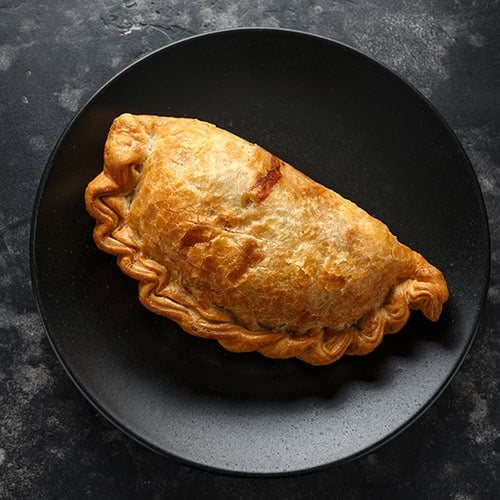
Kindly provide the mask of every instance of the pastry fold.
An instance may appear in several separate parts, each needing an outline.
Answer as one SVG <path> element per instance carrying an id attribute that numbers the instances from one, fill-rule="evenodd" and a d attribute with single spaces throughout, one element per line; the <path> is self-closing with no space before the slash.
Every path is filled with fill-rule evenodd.
<path id="1" fill-rule="evenodd" d="M 421 310 L 428 319 L 436 321 L 449 294 L 443 274 L 418 253 L 398 241 L 385 225 L 348 200 L 314 181 L 264 149 L 214 125 L 194 119 L 124 114 L 114 120 L 105 145 L 103 171 L 88 184 L 85 195 L 86 209 L 95 219 L 94 240 L 100 249 L 117 256 L 118 265 L 124 273 L 139 281 L 139 297 L 144 306 L 175 321 L 189 334 L 217 340 L 227 350 L 240 352 L 257 351 L 271 358 L 298 358 L 310 364 L 321 365 L 332 363 L 345 354 L 358 355 L 369 353 L 381 342 L 385 334 L 398 332 L 408 320 L 411 308 Z"/>

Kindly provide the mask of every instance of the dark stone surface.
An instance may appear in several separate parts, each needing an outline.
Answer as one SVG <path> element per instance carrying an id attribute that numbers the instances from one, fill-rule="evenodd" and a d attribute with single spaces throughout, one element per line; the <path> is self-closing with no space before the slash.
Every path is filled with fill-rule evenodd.
<path id="1" fill-rule="evenodd" d="M 499 398 L 498 379 L 500 308 L 500 171 L 499 2 L 459 0 L 321 1 L 312 3 L 307 0 L 254 2 L 156 0 L 80 2 L 74 0 L 46 2 L 0 2 L 0 150 L 2 154 L 0 193 L 0 498 L 272 498 L 491 498 L 498 497 Z M 93 409 L 70 381 L 50 348 L 34 305 L 29 274 L 29 235 L 31 211 L 38 183 L 52 148 L 78 108 L 115 73 L 152 50 L 193 34 L 238 26 L 266 26 L 292 28 L 324 35 L 354 46 L 391 67 L 421 90 L 443 115 L 463 143 L 479 179 L 489 215 L 492 247 L 491 283 L 485 310 L 475 341 L 458 374 L 435 404 L 410 428 L 379 449 L 355 461 L 298 477 L 263 479 L 230 477 L 187 467 L 150 452 L 123 435 Z"/>

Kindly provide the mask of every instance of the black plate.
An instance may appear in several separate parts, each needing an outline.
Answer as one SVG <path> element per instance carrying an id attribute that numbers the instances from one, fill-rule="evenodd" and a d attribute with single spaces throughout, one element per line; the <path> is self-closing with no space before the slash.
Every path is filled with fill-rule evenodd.
<path id="1" fill-rule="evenodd" d="M 359 52 L 327 39 L 297 32 L 269 29 L 247 29 L 220 32 L 194 37 L 161 49 L 127 68 L 100 90 L 75 118 L 56 147 L 43 176 L 34 212 L 31 248 L 33 282 L 41 314 L 54 349 L 76 385 L 101 412 L 126 433 L 151 448 L 190 463 L 228 472 L 282 474 L 308 470 L 352 458 L 385 442 L 412 422 L 440 393 L 456 371 L 472 340 L 486 292 L 489 272 L 489 237 L 482 197 L 472 167 L 452 131 L 420 94 L 389 70 Z M 97 250 L 92 239 L 93 220 L 85 213 L 83 195 L 86 184 L 101 170 L 103 144 L 113 118 L 123 112 L 195 117 L 215 123 L 259 144 L 384 220 L 400 240 L 417 249 L 444 271 L 452 294 L 440 321 L 434 325 L 415 312 L 406 328 L 398 335 L 388 337 L 374 353 L 364 357 L 347 357 L 329 367 L 312 367 L 296 360 L 273 361 L 256 354 L 230 354 L 213 341 L 198 339 L 182 332 L 175 324 L 144 309 L 137 300 L 137 284 L 118 271 L 114 258 Z"/>

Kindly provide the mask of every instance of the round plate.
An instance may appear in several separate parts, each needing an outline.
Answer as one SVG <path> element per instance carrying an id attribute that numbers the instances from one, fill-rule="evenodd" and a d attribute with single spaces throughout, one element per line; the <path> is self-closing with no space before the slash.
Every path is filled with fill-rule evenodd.
<path id="1" fill-rule="evenodd" d="M 472 339 L 486 293 L 489 270 L 489 240 L 485 210 L 475 174 L 456 138 L 430 104 L 401 78 L 359 52 L 328 39 L 298 32 L 270 29 L 241 29 L 201 35 L 170 45 L 133 64 L 110 81 L 79 112 L 55 148 L 42 179 L 34 212 L 31 246 L 32 275 L 40 312 L 54 349 L 74 382 L 95 406 L 118 427 L 148 447 L 194 465 L 239 474 L 284 474 L 307 470 L 350 459 L 375 448 L 403 429 L 427 408 L 454 375 Z M 451 295 L 439 322 L 433 324 L 416 312 L 400 334 L 388 337 L 372 355 L 345 358 L 330 366 L 315 368 L 297 360 L 272 361 L 255 353 L 235 354 L 224 351 L 216 342 L 191 337 L 172 322 L 143 309 L 137 298 L 137 283 L 121 274 L 113 257 L 98 251 L 92 240 L 93 221 L 85 211 L 83 197 L 86 184 L 101 170 L 103 146 L 112 119 L 123 112 L 193 117 L 212 122 L 262 146 L 383 220 L 402 241 L 419 251 L 446 274 Z"/>

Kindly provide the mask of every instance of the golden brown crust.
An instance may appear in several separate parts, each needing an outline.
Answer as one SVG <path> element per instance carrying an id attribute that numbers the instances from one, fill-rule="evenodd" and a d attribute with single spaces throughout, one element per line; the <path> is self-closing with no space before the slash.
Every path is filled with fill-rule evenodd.
<path id="1" fill-rule="evenodd" d="M 419 254 L 397 241 L 385 225 L 336 193 L 320 185 L 263 149 L 213 125 L 193 119 L 123 114 L 114 121 L 105 146 L 103 171 L 88 185 L 85 196 L 87 210 L 96 220 L 94 238 L 99 248 L 117 256 L 122 271 L 139 281 L 139 298 L 148 309 L 172 319 L 190 334 L 218 340 L 226 349 L 239 352 L 256 350 L 272 358 L 296 357 L 314 365 L 328 364 L 347 354 L 364 354 L 373 350 L 387 333 L 396 333 L 407 322 L 411 309 L 420 309 L 430 320 L 437 320 L 449 293 L 441 273 Z"/>

